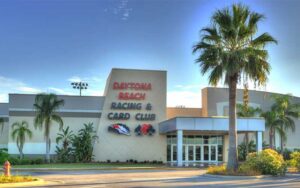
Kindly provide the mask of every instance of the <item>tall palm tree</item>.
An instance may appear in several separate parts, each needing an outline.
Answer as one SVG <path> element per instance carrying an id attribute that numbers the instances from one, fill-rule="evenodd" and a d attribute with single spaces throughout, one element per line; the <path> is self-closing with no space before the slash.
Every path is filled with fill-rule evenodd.
<path id="1" fill-rule="evenodd" d="M 281 129 L 279 133 L 281 138 L 281 152 L 283 152 L 283 144 L 285 139 L 286 141 L 286 131 L 291 130 L 293 133 L 295 130 L 295 124 L 294 119 L 300 117 L 300 104 L 292 104 L 291 101 L 291 95 L 287 94 L 288 95 L 273 95 L 272 97 L 275 101 L 274 105 L 270 108 L 277 113 L 278 117 L 278 124 L 280 125 L 280 129 Z"/>
<path id="2" fill-rule="evenodd" d="M 46 143 L 46 159 L 49 164 L 50 162 L 50 147 L 51 141 L 49 136 L 50 132 L 51 124 L 52 126 L 53 121 L 58 123 L 59 124 L 59 128 L 62 129 L 63 125 L 63 121 L 61 117 L 56 113 L 59 108 L 64 105 L 64 100 L 60 100 L 55 94 L 48 94 L 43 93 L 37 95 L 36 94 L 34 107 L 36 111 L 36 116 L 34 120 L 34 122 L 35 128 L 39 127 L 41 130 L 44 126 L 44 135 Z"/>
<path id="3" fill-rule="evenodd" d="M 71 143 L 74 137 L 73 131 L 71 131 L 73 130 L 69 131 L 69 125 L 66 129 L 62 129 L 62 133 L 58 133 L 57 135 L 58 135 L 56 139 L 56 143 L 59 144 L 57 143 L 62 142 L 63 149 L 66 151 L 68 147 Z"/>
<path id="4" fill-rule="evenodd" d="M 27 122 L 25 121 L 21 121 L 23 122 L 16 122 L 12 124 L 12 128 L 13 130 L 11 135 L 13 140 L 16 140 L 17 145 L 20 155 L 20 159 L 23 159 L 24 155 L 23 153 L 23 149 L 25 142 L 26 138 L 26 134 L 31 140 L 32 136 L 32 131 L 27 127 L 29 126 Z"/>
<path id="5" fill-rule="evenodd" d="M 264 33 L 260 35 L 257 34 L 258 28 L 258 24 L 264 17 L 263 15 L 252 11 L 246 6 L 239 4 L 235 4 L 230 8 L 225 8 L 221 10 L 217 10 L 213 15 L 211 21 L 213 26 L 204 28 L 201 30 L 203 34 L 200 40 L 193 48 L 193 53 L 200 52 L 200 54 L 196 61 L 200 66 L 202 74 L 209 73 L 209 84 L 216 86 L 219 82 L 223 80 L 225 85 L 229 85 L 229 146 L 227 170 L 232 170 L 236 171 L 238 169 L 237 152 L 237 140 L 236 117 L 236 96 L 237 84 L 239 83 L 242 76 L 254 82 L 258 86 L 266 84 L 268 75 L 270 71 L 270 64 L 267 62 L 268 52 L 265 48 L 266 45 L 270 43 L 278 43 L 272 36 L 267 33 Z"/>

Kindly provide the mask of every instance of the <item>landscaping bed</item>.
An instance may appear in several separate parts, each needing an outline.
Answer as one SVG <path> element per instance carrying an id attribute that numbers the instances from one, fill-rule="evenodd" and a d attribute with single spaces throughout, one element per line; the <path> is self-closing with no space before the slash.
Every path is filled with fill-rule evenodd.
<path id="1" fill-rule="evenodd" d="M 280 176 L 285 175 L 285 174 L 287 170 L 287 162 L 285 161 L 284 160 L 282 155 L 271 149 L 266 149 L 262 151 L 257 153 L 255 152 L 248 154 L 247 158 L 245 162 L 239 165 L 239 167 L 236 171 L 232 170 L 228 170 L 226 166 L 212 166 L 208 168 L 207 172 L 208 174 L 219 175 L 240 176 L 254 176 L 265 175 Z"/>
<path id="2" fill-rule="evenodd" d="M 14 169 L 24 169 L 28 168 L 32 169 L 36 168 L 37 169 L 43 169 L 41 168 L 49 169 L 53 168 L 54 169 L 93 169 L 112 168 L 127 168 L 125 167 L 132 168 L 153 168 L 164 167 L 166 166 L 162 164 L 158 164 L 144 163 L 146 164 L 140 163 L 136 163 L 138 164 L 132 163 L 55 163 L 51 164 L 45 164 L 25 165 L 15 165 L 11 168 Z"/>
<path id="3" fill-rule="evenodd" d="M 19 175 L 13 176 L 8 176 L 0 175 L 0 184 L 5 183 L 14 183 L 29 182 L 36 181 L 39 179 L 29 176 L 17 176 Z"/>

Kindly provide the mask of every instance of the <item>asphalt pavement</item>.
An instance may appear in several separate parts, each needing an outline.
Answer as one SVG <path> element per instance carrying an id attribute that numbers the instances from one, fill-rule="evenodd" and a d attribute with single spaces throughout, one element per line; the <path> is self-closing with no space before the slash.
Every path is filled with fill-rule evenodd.
<path id="1" fill-rule="evenodd" d="M 129 187 L 133 188 L 142 187 L 144 188 L 149 187 L 226 187 L 281 187 L 300 187 L 300 174 L 289 174 L 284 177 L 267 177 L 259 179 L 255 178 L 227 177 L 225 178 L 205 175 L 205 170 L 199 169 L 154 169 L 148 170 L 78 170 L 74 171 L 70 170 L 66 171 L 26 171 L 14 172 L 19 174 L 30 175 L 44 179 L 46 184 L 38 187 L 84 187 L 88 188 L 101 187 Z M 33 187 L 32 185 L 27 187 Z"/>

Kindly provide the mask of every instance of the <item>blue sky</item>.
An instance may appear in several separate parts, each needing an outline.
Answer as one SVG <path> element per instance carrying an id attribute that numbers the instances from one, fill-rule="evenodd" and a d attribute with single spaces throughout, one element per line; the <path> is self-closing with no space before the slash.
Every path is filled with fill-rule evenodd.
<path id="1" fill-rule="evenodd" d="M 70 81 L 83 80 L 90 83 L 90 89 L 84 92 L 87 95 L 102 95 L 107 77 L 112 68 L 160 69 L 168 71 L 168 106 L 183 105 L 193 107 L 201 107 L 201 88 L 208 86 L 207 77 L 200 74 L 199 66 L 193 62 L 197 56 L 192 54 L 192 47 L 199 38 L 199 30 L 210 24 L 210 17 L 214 11 L 236 2 L 242 2 L 255 11 L 264 14 L 267 18 L 259 27 L 259 32 L 269 32 L 278 40 L 280 44 L 268 47 L 272 69 L 267 87 L 258 89 L 283 93 L 291 93 L 300 97 L 299 81 L 300 59 L 300 40 L 299 36 L 300 26 L 299 12 L 300 8 L 300 1 L 295 0 L 225 1 L 197 0 L 116 0 L 112 1 L 104 0 L 45 0 L 41 1 L 35 0 L 0 0 L 0 7 L 0 102 L 8 101 L 8 93 L 25 93 L 54 92 L 58 94 L 78 94 L 70 87 Z"/>

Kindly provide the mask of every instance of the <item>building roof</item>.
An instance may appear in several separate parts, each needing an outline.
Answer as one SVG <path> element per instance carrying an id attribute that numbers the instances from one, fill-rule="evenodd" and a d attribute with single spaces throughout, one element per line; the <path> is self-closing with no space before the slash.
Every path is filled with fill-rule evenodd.
<path id="1" fill-rule="evenodd" d="M 0 103 L 0 117 L 4 117 L 8 116 L 8 114 L 9 104 L 7 103 Z"/>
<path id="2" fill-rule="evenodd" d="M 101 96 L 78 96 L 62 95 L 58 95 L 58 99 L 63 99 L 65 102 L 64 106 L 61 107 L 59 111 L 86 111 L 97 112 L 102 110 L 104 102 L 105 97 Z M 9 111 L 20 110 L 33 110 L 33 106 L 35 99 L 36 95 L 32 94 L 9 94 Z"/>

